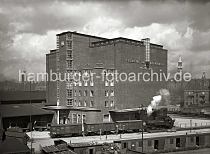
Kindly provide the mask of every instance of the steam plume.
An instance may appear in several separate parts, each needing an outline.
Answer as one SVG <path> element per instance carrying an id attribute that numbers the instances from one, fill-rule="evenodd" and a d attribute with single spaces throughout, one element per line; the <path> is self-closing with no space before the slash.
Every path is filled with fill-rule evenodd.
<path id="1" fill-rule="evenodd" d="M 170 98 L 170 94 L 168 90 L 166 89 L 160 89 L 159 91 L 159 95 L 153 97 L 153 99 L 150 104 L 147 108 L 147 114 L 149 115 L 154 111 L 152 110 L 157 108 L 157 107 L 160 103 L 160 102 L 164 101 L 167 106 L 169 103 Z"/>

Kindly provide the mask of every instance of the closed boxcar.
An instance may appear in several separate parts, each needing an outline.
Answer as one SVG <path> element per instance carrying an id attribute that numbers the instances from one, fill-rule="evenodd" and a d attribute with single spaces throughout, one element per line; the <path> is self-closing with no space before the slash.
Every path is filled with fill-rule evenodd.
<path id="1" fill-rule="evenodd" d="M 118 121 L 116 122 L 116 126 L 120 132 L 129 132 L 131 131 L 135 132 L 140 131 L 138 130 L 142 128 L 142 120 L 132 120 L 130 121 Z"/>
<path id="2" fill-rule="evenodd" d="M 50 135 L 51 137 L 66 136 L 72 136 L 81 135 L 82 133 L 82 125 L 80 124 L 63 124 L 61 125 L 52 125 L 50 129 Z"/>
<path id="3" fill-rule="evenodd" d="M 115 131 L 116 127 L 115 129 L 115 123 L 97 123 L 93 124 L 85 124 L 85 134 L 90 135 L 101 134 L 99 133 L 104 134 L 108 134 Z"/>

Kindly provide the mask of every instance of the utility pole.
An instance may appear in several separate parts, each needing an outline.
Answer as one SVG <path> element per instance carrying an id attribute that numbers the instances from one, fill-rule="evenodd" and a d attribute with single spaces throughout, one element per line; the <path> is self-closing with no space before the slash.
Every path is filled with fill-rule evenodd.
<path id="1" fill-rule="evenodd" d="M 31 96 L 31 81 L 29 82 L 30 84 L 29 83 L 30 89 L 29 93 L 30 107 L 30 111 L 31 109 L 30 116 L 30 126 L 29 124 L 30 127 L 29 128 L 31 132 L 31 152 L 30 150 L 31 154 L 32 154 L 32 140 L 33 142 L 32 133 L 33 128 L 32 123 L 32 109 Z"/>

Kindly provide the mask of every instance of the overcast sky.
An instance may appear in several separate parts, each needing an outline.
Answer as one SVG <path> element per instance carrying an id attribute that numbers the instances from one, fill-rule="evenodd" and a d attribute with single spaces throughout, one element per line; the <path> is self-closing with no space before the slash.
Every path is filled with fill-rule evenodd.
<path id="1" fill-rule="evenodd" d="M 11 79 L 18 78 L 18 69 L 24 69 L 30 72 L 45 72 L 45 54 L 56 47 L 56 34 L 67 30 L 74 31 L 111 38 L 121 36 L 139 40 L 146 37 L 150 38 L 151 42 L 161 44 L 168 50 L 168 70 L 174 72 L 179 55 L 183 56 L 184 70 L 189 71 L 196 77 L 200 77 L 204 70 L 210 78 L 210 2 L 206 1 L 196 1 L 192 0 L 186 1 L 163 1 L 153 0 L 147 1 L 130 1 L 126 0 L 118 1 L 105 0 L 93 1 L 72 1 L 68 0 L 64 1 L 42 0 L 0 0 L 0 74 L 0 80 Z"/>

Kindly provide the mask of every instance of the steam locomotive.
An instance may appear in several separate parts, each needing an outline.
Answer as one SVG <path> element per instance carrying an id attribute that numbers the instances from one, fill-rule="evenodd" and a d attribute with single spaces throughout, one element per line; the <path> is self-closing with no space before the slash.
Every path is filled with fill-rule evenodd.
<path id="1" fill-rule="evenodd" d="M 174 125 L 174 120 L 172 120 L 172 118 L 167 115 L 167 109 L 165 108 L 160 108 L 162 109 L 157 109 L 153 111 L 150 115 L 147 114 L 146 109 L 139 110 L 136 109 L 123 112 L 124 111 L 118 112 L 110 112 L 113 122 L 105 123 L 94 123 L 90 124 L 84 123 L 83 125 L 81 124 L 67 124 L 55 125 L 51 125 L 50 129 L 50 133 L 51 137 L 72 136 L 78 136 L 83 134 L 86 135 L 96 135 L 103 134 L 118 133 L 133 132 L 137 132 L 142 130 L 159 129 L 171 129 Z"/>

